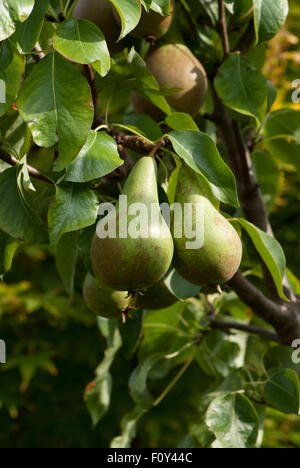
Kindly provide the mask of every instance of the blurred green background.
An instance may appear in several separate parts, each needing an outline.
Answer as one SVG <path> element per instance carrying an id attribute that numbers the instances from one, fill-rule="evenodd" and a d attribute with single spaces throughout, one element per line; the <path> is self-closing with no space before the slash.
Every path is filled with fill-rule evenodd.
<path id="1" fill-rule="evenodd" d="M 0 312 L 1 338 L 7 342 L 8 364 L 0 366 L 0 448 L 14 448 L 107 447 L 114 436 L 120 433 L 120 420 L 133 407 L 126 389 L 129 375 L 137 363 L 133 360 L 127 362 L 120 352 L 113 365 L 114 387 L 110 411 L 94 430 L 83 399 L 85 386 L 93 380 L 95 368 L 104 354 L 105 342 L 98 329 L 95 318 L 84 304 L 80 293 L 85 269 L 79 264 L 76 281 L 76 292 L 71 302 L 65 293 L 55 267 L 54 255 L 50 248 L 41 246 L 21 246 L 14 261 L 13 270 L 0 285 Z M 187 433 L 187 422 L 192 411 L 192 400 L 205 382 L 199 380 L 192 367 L 180 385 L 174 388 L 170 394 L 167 402 L 152 410 L 141 420 L 135 446 L 140 447 L 166 447 L 178 445 Z M 300 52 L 299 41 L 300 5 L 296 0 L 290 2 L 291 11 L 287 27 L 271 42 L 265 72 L 278 90 L 278 97 L 273 109 L 290 106 L 300 107 L 291 103 L 291 82 L 299 78 Z M 299 176 L 293 168 L 285 167 L 280 182 L 280 189 L 271 217 L 276 236 L 284 248 L 289 267 L 296 276 L 300 278 L 300 263 L 295 253 L 299 246 L 300 220 L 299 216 L 300 184 Z M 268 409 L 263 447 L 300 447 L 300 418 L 284 415 Z M 164 382 L 160 382 L 161 388 L 164 389 Z"/>

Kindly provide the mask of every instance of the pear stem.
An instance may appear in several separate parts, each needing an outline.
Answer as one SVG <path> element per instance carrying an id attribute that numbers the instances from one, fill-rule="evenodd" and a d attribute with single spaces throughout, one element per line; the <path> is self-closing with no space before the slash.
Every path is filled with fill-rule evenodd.
<path id="1" fill-rule="evenodd" d="M 229 57 L 230 53 L 230 48 L 228 35 L 226 21 L 226 13 L 224 0 L 218 0 L 219 8 L 219 22 L 221 30 L 221 35 L 223 46 L 224 54 L 224 58 L 225 60 Z"/>
<path id="2" fill-rule="evenodd" d="M 176 375 L 174 378 L 162 393 L 155 401 L 153 404 L 154 407 L 159 405 L 161 402 L 168 394 L 176 384 L 181 377 L 186 371 L 193 361 L 195 357 L 195 354 L 192 354 L 189 359 L 188 359 L 180 370 Z"/>
<path id="3" fill-rule="evenodd" d="M 159 149 L 163 146 L 165 146 L 166 143 L 164 139 L 160 140 L 153 148 L 150 152 L 149 155 L 149 157 L 155 157 L 156 154 Z"/>

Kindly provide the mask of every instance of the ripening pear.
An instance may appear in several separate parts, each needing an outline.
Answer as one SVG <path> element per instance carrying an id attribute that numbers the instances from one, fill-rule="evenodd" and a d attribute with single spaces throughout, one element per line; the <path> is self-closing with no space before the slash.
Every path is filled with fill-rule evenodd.
<path id="1" fill-rule="evenodd" d="M 166 96 L 167 103 L 177 111 L 187 113 L 194 117 L 198 114 L 205 100 L 207 92 L 207 76 L 205 70 L 202 65 L 198 60 L 186 46 L 182 44 L 168 44 L 151 51 L 146 60 L 147 67 L 156 79 L 162 91 L 174 89 L 179 89 L 179 91 Z M 139 95 L 133 94 L 133 105 L 136 112 L 149 114 L 149 106 L 144 105 L 145 99 Z M 153 109 L 152 114 L 155 114 Z"/>
<path id="2" fill-rule="evenodd" d="M 155 37 L 157 39 L 165 35 L 168 31 L 171 25 L 173 17 L 174 9 L 174 4 L 173 0 L 172 0 L 170 8 L 170 16 L 163 16 L 151 9 L 148 14 L 144 9 L 140 21 L 138 25 L 131 33 L 134 38 L 141 39 L 145 38 L 150 35 Z"/>
<path id="3" fill-rule="evenodd" d="M 99 286 L 96 280 L 88 273 L 85 278 L 83 286 L 83 294 L 86 304 L 91 311 L 92 311 L 97 315 L 107 318 L 115 318 L 121 316 L 121 312 L 129 306 L 130 300 L 126 292 L 120 291 L 114 291 L 106 286 Z"/>
<path id="4" fill-rule="evenodd" d="M 176 218 L 173 226 L 174 232 L 174 244 L 175 248 L 174 261 L 174 265 L 176 269 L 184 278 L 192 283 L 199 285 L 219 285 L 231 279 L 237 271 L 240 265 L 242 256 L 242 243 L 236 231 L 232 226 L 218 211 L 206 197 L 202 195 L 203 191 L 200 177 L 184 163 L 181 168 L 179 174 L 175 201 L 183 207 L 185 203 L 192 207 L 192 216 L 193 224 L 192 228 L 195 232 L 202 233 L 203 246 L 196 249 L 187 248 L 187 243 L 192 240 L 186 237 L 184 231 L 182 237 L 176 238 L 175 233 L 180 226 L 176 225 Z M 183 221 L 185 221 L 185 215 L 183 215 Z"/>
<path id="5" fill-rule="evenodd" d="M 104 35 L 107 43 L 108 48 L 111 54 L 119 53 L 123 47 L 123 41 L 117 42 L 121 31 L 119 24 L 117 23 L 113 12 L 114 8 L 112 4 L 107 0 L 78 0 L 78 1 L 73 11 L 73 16 L 78 19 L 85 19 L 90 21 L 97 25 L 100 28 Z"/>
<path id="6" fill-rule="evenodd" d="M 178 298 L 172 294 L 166 285 L 164 279 L 163 279 L 148 289 L 143 294 L 139 294 L 135 306 L 138 308 L 150 310 L 158 310 L 163 309 L 169 307 L 178 301 Z"/>
<path id="7" fill-rule="evenodd" d="M 153 10 L 147 12 L 143 9 L 141 17 L 139 22 L 135 29 L 129 34 L 136 39 L 145 39 L 150 36 L 153 36 L 157 39 L 165 35 L 168 31 L 172 23 L 174 10 L 174 4 L 173 0 L 172 0 L 170 7 L 170 16 L 164 16 L 158 13 Z M 121 20 L 117 10 L 113 7 L 113 13 L 118 24 L 121 26 Z"/>
<path id="8" fill-rule="evenodd" d="M 174 248 L 171 233 L 161 214 L 159 203 L 157 185 L 157 168 L 154 159 L 150 157 L 143 157 L 136 164 L 129 175 L 115 210 L 112 211 L 99 222 L 92 244 L 91 253 L 92 264 L 96 276 L 101 283 L 105 283 L 114 290 L 127 291 L 139 289 L 145 289 L 155 284 L 166 274 L 172 261 Z M 99 237 L 99 223 L 103 226 L 102 233 Z M 105 238 L 104 230 L 109 232 Z"/>

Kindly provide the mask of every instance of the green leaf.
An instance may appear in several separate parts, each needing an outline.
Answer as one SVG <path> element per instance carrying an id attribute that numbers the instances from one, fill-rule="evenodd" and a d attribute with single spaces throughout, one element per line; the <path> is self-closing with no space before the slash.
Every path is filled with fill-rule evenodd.
<path id="1" fill-rule="evenodd" d="M 282 248 L 278 241 L 273 237 L 269 235 L 244 219 L 241 218 L 233 220 L 240 223 L 243 228 L 247 231 L 255 247 L 271 274 L 277 289 L 279 296 L 284 300 L 288 301 L 283 290 L 282 280 L 285 274 L 286 268 L 286 259 Z"/>
<path id="2" fill-rule="evenodd" d="M 91 261 L 91 245 L 93 237 L 95 233 L 96 228 L 95 224 L 90 226 L 80 231 L 80 234 L 78 244 L 80 255 L 85 266 L 88 272 L 93 276 L 94 274 Z"/>
<path id="3" fill-rule="evenodd" d="M 16 22 L 23 22 L 27 19 L 31 12 L 34 6 L 34 0 L 0 0 L 0 41 L 4 40 L 11 36 L 15 31 L 16 26 L 15 25 Z"/>
<path id="4" fill-rule="evenodd" d="M 129 381 L 129 387 L 131 396 L 135 403 L 140 407 L 145 409 L 149 409 L 152 405 L 154 401 L 154 397 L 150 393 L 147 387 L 147 382 L 148 376 L 151 370 L 154 366 L 159 361 L 165 357 L 165 353 L 157 353 L 149 356 L 138 365 L 131 375 Z"/>
<path id="5" fill-rule="evenodd" d="M 208 410 L 206 418 L 206 422 L 209 427 L 214 433 L 218 441 L 223 448 L 254 448 L 257 440 L 259 428 L 259 418 L 254 407 L 247 397 L 239 393 L 233 393 L 217 397 L 211 404 Z"/>
<path id="6" fill-rule="evenodd" d="M 64 183 L 56 187 L 56 195 L 49 208 L 48 219 L 50 241 L 53 246 L 57 245 L 62 235 L 68 232 L 79 230 L 95 223 L 97 217 L 98 201 L 96 194 L 85 185 L 69 183 Z"/>
<path id="7" fill-rule="evenodd" d="M 170 15 L 170 4 L 171 4 L 170 0 L 152 0 L 151 5 L 151 9 L 159 13 L 164 16 L 166 16 Z"/>
<path id="8" fill-rule="evenodd" d="M 200 3 L 204 9 L 211 20 L 213 25 L 214 25 L 218 22 L 219 18 L 219 14 L 218 1 L 216 0 L 199 0 Z"/>
<path id="9" fill-rule="evenodd" d="M 270 348 L 264 355 L 264 362 L 269 374 L 275 371 L 281 370 L 285 370 L 287 368 L 291 369 L 295 371 L 300 381 L 300 372 L 299 349 L 299 344 L 296 339 L 296 344 L 297 348 L 295 350 L 290 347 L 282 345 Z"/>
<path id="10" fill-rule="evenodd" d="M 32 71 L 26 79 L 21 90 L 17 103 L 21 116 L 30 128 L 35 143 L 39 146 L 50 147 L 58 142 L 59 155 L 54 167 L 59 172 L 75 159 L 86 140 L 93 121 L 93 108 L 91 92 L 87 81 L 75 67 L 58 54 L 54 53 L 49 55 L 35 65 Z"/>
<path id="11" fill-rule="evenodd" d="M 109 72 L 110 66 L 110 57 L 105 38 L 102 32 L 94 23 L 83 19 L 77 20 L 71 17 L 71 19 L 62 23 L 57 30 L 53 40 L 53 45 L 56 50 L 68 59 L 74 62 L 82 64 L 93 64 L 101 76 L 105 76 Z"/>
<path id="12" fill-rule="evenodd" d="M 97 132 L 90 130 L 87 141 L 76 158 L 67 168 L 66 175 L 64 179 L 66 181 L 83 183 L 86 182 L 103 177 L 122 165 L 124 162 L 119 156 L 117 145 L 114 139 L 105 133 L 103 132 Z"/>
<path id="13" fill-rule="evenodd" d="M 276 100 L 277 96 L 277 90 L 273 83 L 272 82 L 268 80 L 267 82 L 268 88 L 267 108 L 268 113 L 269 112 Z"/>
<path id="14" fill-rule="evenodd" d="M 121 20 L 121 30 L 120 39 L 124 38 L 128 34 L 136 27 L 140 19 L 142 10 L 141 9 L 141 4 L 139 0 L 110 0 L 116 9 Z"/>
<path id="15" fill-rule="evenodd" d="M 195 285 L 185 280 L 175 269 L 170 271 L 170 272 L 164 280 L 166 285 L 173 295 L 183 300 L 196 296 L 201 290 L 201 287 Z"/>
<path id="16" fill-rule="evenodd" d="M 239 346 L 235 343 L 231 342 L 226 334 L 218 330 L 214 330 L 206 336 L 197 349 L 196 357 L 199 365 L 206 375 L 216 378 L 222 377 L 224 378 L 228 377 L 232 369 L 237 368 L 237 360 L 240 350 Z"/>
<path id="17" fill-rule="evenodd" d="M 161 94 L 159 86 L 156 80 L 150 72 L 147 67 L 145 62 L 139 54 L 132 48 L 127 58 L 128 65 L 133 75 L 138 82 L 138 85 L 136 85 L 136 89 L 140 94 L 151 102 L 157 107 L 163 111 L 167 115 L 171 113 L 170 107 L 167 102 L 164 96 Z M 132 88 L 132 82 L 131 84 L 131 90 Z"/>
<path id="18" fill-rule="evenodd" d="M 267 402 L 272 406 L 282 412 L 290 414 L 299 414 L 300 392 L 300 386 L 298 377 L 295 371 L 291 369 L 285 369 L 272 376 L 265 385 L 264 390 L 264 395 Z"/>
<path id="19" fill-rule="evenodd" d="M 77 262 L 78 252 L 78 242 L 79 232 L 75 231 L 63 235 L 57 245 L 55 257 L 56 257 L 56 268 L 59 273 L 67 293 L 72 297 L 74 290 L 74 282 Z"/>
<path id="20" fill-rule="evenodd" d="M 18 93 L 21 84 L 22 76 L 24 72 L 25 68 L 25 62 L 23 58 L 14 51 L 8 42 L 4 42 L 4 43 L 0 45 L 0 80 L 3 84 L 2 83 L 3 88 L 2 97 L 0 95 L 0 117 L 6 113 L 10 106 L 14 101 Z"/>
<path id="21" fill-rule="evenodd" d="M 263 42 L 268 41 L 273 38 L 284 24 L 286 20 L 288 13 L 289 9 L 288 0 L 253 0 L 254 6 L 254 21 L 256 37 L 256 43 L 259 44 Z"/>
<path id="22" fill-rule="evenodd" d="M 126 360 L 128 360 L 133 356 L 136 351 L 138 347 L 142 337 L 142 333 L 144 318 L 144 313 L 140 310 L 134 310 L 130 312 L 130 317 L 127 317 L 126 321 L 124 324 L 121 317 L 119 320 L 119 328 L 122 338 L 123 344 L 122 349 L 122 353 Z"/>
<path id="23" fill-rule="evenodd" d="M 162 133 L 159 126 L 152 118 L 147 115 L 139 115 L 133 114 L 131 115 L 127 115 L 124 120 L 124 124 L 135 130 L 136 130 L 147 138 L 154 142 L 158 140 L 162 137 Z"/>
<path id="24" fill-rule="evenodd" d="M 19 241 L 11 237 L 1 230 L 0 231 L 0 279 L 11 269 L 13 258 L 19 245 Z"/>
<path id="25" fill-rule="evenodd" d="M 267 118 L 263 129 L 263 133 L 265 140 L 263 143 L 273 156 L 285 163 L 294 165 L 299 172 L 300 168 L 300 111 L 292 109 L 281 109 L 281 110 L 270 113 Z"/>
<path id="26" fill-rule="evenodd" d="M 32 201 L 29 193 L 23 188 L 23 175 L 22 168 L 18 167 L 13 167 L 3 171 L 0 175 L 0 200 L 4 200 L 0 205 L 0 228 L 12 237 L 18 239 L 22 239 L 31 242 L 47 242 L 47 238 L 46 229 L 39 217 L 34 212 L 32 208 Z"/>
<path id="27" fill-rule="evenodd" d="M 201 175 L 210 183 L 212 191 L 216 198 L 223 202 L 236 207 L 239 206 L 234 175 L 230 169 L 223 160 L 220 155 L 213 140 L 206 134 L 198 131 L 187 130 L 183 131 L 173 131 L 167 135 L 171 141 L 176 152 L 192 169 Z"/>
<path id="28" fill-rule="evenodd" d="M 199 130 L 197 125 L 193 119 L 189 114 L 179 112 L 175 112 L 167 116 L 165 120 L 166 124 L 172 129 L 175 130 L 194 130 L 198 131 Z"/>
<path id="29" fill-rule="evenodd" d="M 18 44 L 22 51 L 24 53 L 32 51 L 32 50 L 38 39 L 41 32 L 44 21 L 44 17 L 49 4 L 49 0 L 40 0 L 36 1 L 33 9 L 28 19 L 23 23 L 18 23 L 16 26 L 16 37 Z"/>
<path id="30" fill-rule="evenodd" d="M 280 191 L 281 185 L 281 172 L 275 159 L 267 152 L 259 151 L 255 151 L 251 156 L 254 164 L 257 181 L 262 191 L 263 196 L 268 212 L 270 212 L 274 205 L 276 198 Z"/>
<path id="31" fill-rule="evenodd" d="M 147 314 L 144 321 L 143 332 L 143 339 L 139 351 L 139 358 L 141 362 L 146 360 L 147 357 L 160 353 L 163 355 L 173 354 L 184 347 L 191 336 L 187 331 L 181 322 L 181 318 L 186 308 L 186 303 L 179 301 L 172 306 L 163 310 L 155 310 Z M 167 375 L 173 365 L 176 364 L 176 357 L 172 359 L 166 359 L 162 360 L 150 370 L 150 375 L 151 379 L 161 378 Z M 182 354 L 179 358 L 182 359 Z"/>
<path id="32" fill-rule="evenodd" d="M 13 153 L 19 156 L 24 146 L 27 139 L 27 134 L 28 132 L 25 124 L 23 120 L 18 113 L 15 112 L 11 113 L 7 113 L 1 120 L 1 130 L 0 134 L 1 146 L 8 148 Z"/>
<path id="33" fill-rule="evenodd" d="M 95 372 L 96 376 L 94 381 L 91 386 L 87 388 L 85 393 L 84 398 L 86 404 L 95 427 L 108 410 L 110 405 L 110 401 L 112 388 L 112 378 L 110 372 L 110 368 L 114 360 L 116 355 L 122 344 L 121 336 L 120 336 L 116 320 L 108 320 L 109 328 L 109 334 L 107 338 L 107 348 L 104 354 L 104 357 Z"/>
<path id="34" fill-rule="evenodd" d="M 226 4 L 227 3 L 229 7 L 232 2 L 233 4 L 233 14 L 237 21 L 242 21 L 246 18 L 248 17 L 249 13 L 252 13 L 253 1 L 254 0 L 240 0 L 238 1 L 226 0 Z"/>
<path id="35" fill-rule="evenodd" d="M 132 440 L 136 437 L 136 427 L 138 422 L 141 418 L 146 412 L 146 410 L 135 406 L 134 410 L 129 413 L 122 419 L 121 426 L 122 431 L 121 435 L 116 437 L 111 441 L 110 448 L 130 448 Z"/>
<path id="36" fill-rule="evenodd" d="M 35 352 L 34 354 L 24 355 L 11 357 L 9 361 L 6 365 L 6 370 L 14 369 L 18 368 L 20 372 L 22 380 L 20 387 L 20 391 L 25 392 L 33 378 L 39 369 L 46 371 L 52 374 L 57 373 L 55 366 L 51 358 L 53 354 L 50 352 Z"/>
<path id="37" fill-rule="evenodd" d="M 215 84 L 216 90 L 220 98 L 226 106 L 241 114 L 256 118 L 258 123 L 263 120 L 266 110 L 268 90 L 267 81 L 265 77 L 253 67 L 250 63 L 243 59 L 239 53 L 235 53 L 228 58 L 220 68 L 215 79 Z"/>

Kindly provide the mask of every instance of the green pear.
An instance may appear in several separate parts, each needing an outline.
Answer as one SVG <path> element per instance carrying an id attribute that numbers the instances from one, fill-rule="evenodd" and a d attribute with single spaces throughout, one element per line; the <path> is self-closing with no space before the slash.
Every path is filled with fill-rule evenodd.
<path id="1" fill-rule="evenodd" d="M 113 54 L 120 52 L 123 48 L 123 41 L 117 42 L 121 31 L 120 27 L 116 21 L 113 12 L 114 8 L 108 0 L 78 0 L 78 1 L 73 11 L 73 16 L 78 19 L 85 19 L 90 21 L 97 25 L 101 30 L 105 37 L 109 51 Z"/>
<path id="2" fill-rule="evenodd" d="M 83 286 L 83 294 L 86 304 L 92 312 L 93 312 L 97 315 L 107 318 L 115 318 L 121 316 L 121 312 L 129 306 L 130 300 L 126 292 L 120 291 L 114 291 L 106 286 L 99 286 L 94 278 L 88 273 L 85 278 Z"/>
<path id="3" fill-rule="evenodd" d="M 136 308 L 151 310 L 156 310 L 163 309 L 169 307 L 178 301 L 178 298 L 172 294 L 166 285 L 164 279 L 163 279 L 148 289 L 143 294 L 139 294 L 137 300 L 135 304 Z"/>
<path id="4" fill-rule="evenodd" d="M 218 285 L 224 283 L 232 278 L 240 266 L 242 255 L 242 243 L 236 231 L 232 226 L 218 211 L 212 204 L 203 194 L 201 180 L 197 174 L 184 163 L 182 164 L 179 174 L 175 201 L 183 207 L 185 203 L 192 207 L 192 211 L 193 231 L 197 232 L 202 234 L 203 246 L 197 249 L 187 248 L 187 243 L 192 240 L 186 237 L 184 231 L 182 237 L 175 238 L 176 229 L 179 233 L 179 221 L 175 220 L 173 226 L 175 252 L 174 257 L 174 265 L 176 269 L 184 278 L 192 283 L 199 285 Z M 185 215 L 183 215 L 183 221 L 185 221 Z M 198 209 L 198 215 L 195 214 Z"/>
<path id="5" fill-rule="evenodd" d="M 176 111 L 187 113 L 194 117 L 198 114 L 205 100 L 207 92 L 207 76 L 205 70 L 202 65 L 198 60 L 186 46 L 182 44 L 167 44 L 151 52 L 146 59 L 147 67 L 156 79 L 162 91 L 174 89 L 180 90 L 167 96 L 166 100 Z M 143 108 L 143 97 L 134 97 L 133 103 L 136 113 L 149 113 L 149 110 L 145 109 L 145 112 L 140 112 Z"/>
<path id="6" fill-rule="evenodd" d="M 127 291 L 139 289 L 145 289 L 155 284 L 166 274 L 172 261 L 174 248 L 171 233 L 161 214 L 159 203 L 157 185 L 157 168 L 154 159 L 150 157 L 143 157 L 136 164 L 129 175 L 115 210 L 112 211 L 100 222 L 109 226 L 115 226 L 115 231 L 112 235 L 113 227 L 108 236 L 99 235 L 99 226 L 92 242 L 91 257 L 93 268 L 96 276 L 101 283 L 105 283 L 114 290 Z M 124 205 L 124 195 L 127 196 L 127 206 Z"/>

